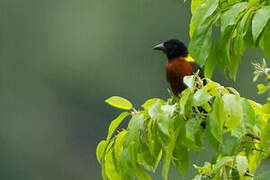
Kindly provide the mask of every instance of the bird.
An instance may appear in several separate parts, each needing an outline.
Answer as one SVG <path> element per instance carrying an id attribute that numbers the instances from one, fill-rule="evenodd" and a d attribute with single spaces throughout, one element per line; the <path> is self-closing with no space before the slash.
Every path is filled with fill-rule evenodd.
<path id="1" fill-rule="evenodd" d="M 154 50 L 158 50 L 163 52 L 167 57 L 167 61 L 165 65 L 166 77 L 167 80 L 170 85 L 172 91 L 175 96 L 178 96 L 181 92 L 187 88 L 188 87 L 184 84 L 183 79 L 185 76 L 191 75 L 199 70 L 199 77 L 203 79 L 204 77 L 204 71 L 202 67 L 197 63 L 195 61 L 189 54 L 188 49 L 184 43 L 183 42 L 176 39 L 170 39 L 153 47 Z"/>

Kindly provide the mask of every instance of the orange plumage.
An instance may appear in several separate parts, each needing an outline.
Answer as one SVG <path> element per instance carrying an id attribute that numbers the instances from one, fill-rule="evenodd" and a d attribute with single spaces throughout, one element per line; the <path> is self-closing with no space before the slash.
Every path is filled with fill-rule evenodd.
<path id="1" fill-rule="evenodd" d="M 171 87 L 172 91 L 175 95 L 179 95 L 177 94 L 182 91 L 187 87 L 183 84 L 183 80 L 184 76 L 191 75 L 192 75 L 193 69 L 192 71 L 192 67 L 188 62 L 181 58 L 174 58 L 176 59 L 168 60 L 165 66 L 166 76 L 167 80 L 169 83 Z"/>

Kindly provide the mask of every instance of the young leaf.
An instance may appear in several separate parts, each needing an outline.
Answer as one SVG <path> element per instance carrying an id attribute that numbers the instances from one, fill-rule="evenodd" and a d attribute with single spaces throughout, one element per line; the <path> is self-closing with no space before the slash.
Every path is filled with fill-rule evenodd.
<path id="1" fill-rule="evenodd" d="M 270 17 L 270 7 L 268 6 L 264 6 L 262 7 L 258 10 L 254 16 L 254 17 L 252 21 L 252 33 L 254 41 L 256 42 L 256 41 L 260 34 L 262 32 Z"/>
<path id="2" fill-rule="evenodd" d="M 186 107 L 186 106 L 191 94 L 191 90 L 190 89 L 186 89 L 181 93 L 180 104 L 179 102 L 180 108 L 180 115 L 185 115 Z"/>
<path id="3" fill-rule="evenodd" d="M 248 161 L 246 156 L 242 156 L 238 155 L 237 157 L 236 155 L 236 166 L 238 171 L 241 176 L 243 176 L 245 173 L 247 169 L 248 165 Z"/>
<path id="4" fill-rule="evenodd" d="M 161 104 L 159 100 L 157 100 L 148 110 L 148 112 L 149 116 L 155 120 L 158 120 L 160 118 L 161 114 Z"/>
<path id="5" fill-rule="evenodd" d="M 132 109 L 133 105 L 126 99 L 118 96 L 113 96 L 105 100 L 105 102 L 114 107 L 122 109 L 128 110 Z"/>
<path id="6" fill-rule="evenodd" d="M 120 157 L 122 153 L 124 148 L 123 149 L 124 144 L 124 140 L 125 136 L 128 132 L 127 130 L 124 130 L 120 132 L 117 136 L 115 140 L 114 148 L 115 154 L 115 155 L 117 159 L 120 158 Z"/>
<path id="7" fill-rule="evenodd" d="M 101 163 L 101 159 L 105 151 L 107 143 L 105 140 L 102 140 L 98 145 L 96 151 L 96 155 L 99 162 L 100 163 Z"/>
<path id="8" fill-rule="evenodd" d="M 158 120 L 158 124 L 161 130 L 164 134 L 169 135 L 169 133 L 173 132 L 173 130 L 169 132 L 170 128 L 174 129 L 174 123 L 173 125 L 174 120 L 173 116 L 172 118 L 175 108 L 175 106 L 173 105 L 165 105 L 161 106 L 161 111 L 162 111 L 160 119 Z"/>
<path id="9" fill-rule="evenodd" d="M 185 84 L 191 91 L 192 93 L 194 91 L 194 87 L 195 79 L 194 75 L 190 75 L 192 76 L 185 76 L 183 79 L 183 81 Z"/>
<path id="10" fill-rule="evenodd" d="M 200 90 L 196 91 L 193 97 L 193 104 L 196 106 L 201 106 L 201 105 L 206 103 L 213 97 L 207 93 L 204 89 L 198 89 Z"/>
<path id="11" fill-rule="evenodd" d="M 124 139 L 128 142 L 136 141 L 137 140 L 139 131 L 142 126 L 144 119 L 144 115 L 139 113 L 135 115 L 131 118 L 131 119 L 128 126 L 128 132 L 126 136 L 128 138 Z"/>
<path id="12" fill-rule="evenodd" d="M 201 175 L 197 175 L 191 180 L 202 180 L 203 176 Z"/>
<path id="13" fill-rule="evenodd" d="M 109 142 L 113 134 L 122 121 L 130 114 L 127 112 L 122 112 L 117 118 L 112 121 L 109 127 L 107 138 L 107 140 L 105 141 Z"/>
<path id="14" fill-rule="evenodd" d="M 160 101 L 162 104 L 165 103 L 164 101 L 158 98 L 154 98 L 147 100 L 142 106 L 145 110 L 149 110 L 150 107 L 154 105 L 157 101 Z"/>
<path id="15" fill-rule="evenodd" d="M 193 165 L 198 171 L 201 175 L 210 174 L 211 174 L 212 168 L 212 167 L 211 163 L 207 162 L 204 162 L 204 166 L 202 167 L 195 165 Z"/>
<path id="16" fill-rule="evenodd" d="M 105 169 L 106 174 L 109 179 L 117 179 L 121 180 L 122 179 L 121 175 L 117 169 L 117 167 L 114 155 L 113 148 L 110 148 L 108 152 L 106 152 L 105 157 Z"/>

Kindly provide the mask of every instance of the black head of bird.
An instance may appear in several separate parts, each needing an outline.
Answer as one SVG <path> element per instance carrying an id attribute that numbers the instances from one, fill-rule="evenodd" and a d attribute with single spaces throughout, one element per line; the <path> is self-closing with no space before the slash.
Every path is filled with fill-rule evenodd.
<path id="1" fill-rule="evenodd" d="M 170 61 L 171 58 L 172 59 L 179 57 L 187 57 L 188 55 L 188 50 L 184 43 L 176 39 L 171 39 L 155 46 L 153 49 L 156 50 L 160 50 L 164 52 Z"/>

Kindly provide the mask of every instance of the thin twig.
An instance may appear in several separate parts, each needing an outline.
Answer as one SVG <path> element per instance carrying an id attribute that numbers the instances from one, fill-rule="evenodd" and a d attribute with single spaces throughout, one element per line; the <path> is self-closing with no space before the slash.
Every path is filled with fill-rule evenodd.
<path id="1" fill-rule="evenodd" d="M 245 176 L 254 177 L 254 175 L 252 174 L 247 170 L 244 175 Z M 225 166 L 228 167 L 232 169 L 234 171 L 239 171 L 237 169 L 228 165 Z"/>
<path id="2" fill-rule="evenodd" d="M 252 132 L 250 132 L 246 134 L 248 136 L 254 139 L 256 139 L 260 141 L 261 140 L 259 136 Z"/>

